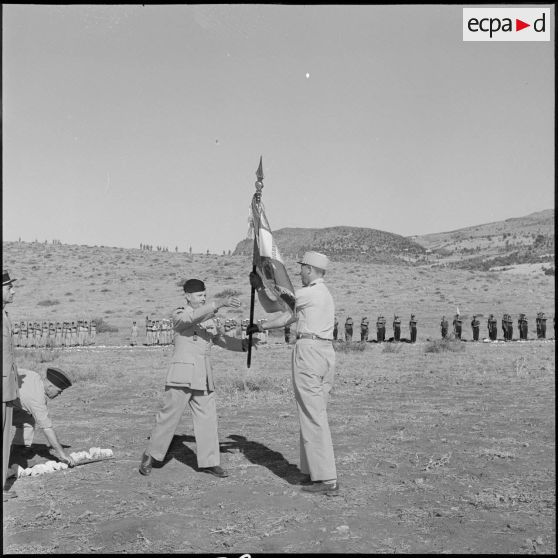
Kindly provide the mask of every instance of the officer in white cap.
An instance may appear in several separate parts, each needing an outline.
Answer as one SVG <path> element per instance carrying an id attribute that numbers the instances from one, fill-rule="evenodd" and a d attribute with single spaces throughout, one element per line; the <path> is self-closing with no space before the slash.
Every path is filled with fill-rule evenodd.
<path id="1" fill-rule="evenodd" d="M 293 317 L 288 311 L 262 324 L 251 324 L 247 330 L 247 334 L 278 328 L 297 322 L 297 340 L 293 350 L 292 365 L 292 378 L 300 425 L 300 470 L 305 475 L 302 490 L 310 493 L 334 496 L 339 492 L 332 440 L 326 411 L 329 393 L 333 385 L 335 368 L 335 352 L 332 344 L 335 312 L 333 299 L 324 281 L 324 276 L 329 264 L 328 256 L 312 251 L 305 253 L 302 261 L 298 262 L 301 266 L 300 274 L 303 287 L 295 291 L 296 313 Z M 257 290 L 259 299 L 266 312 L 275 312 L 282 309 L 273 294 L 269 293 L 257 273 L 250 273 L 250 284 Z"/>

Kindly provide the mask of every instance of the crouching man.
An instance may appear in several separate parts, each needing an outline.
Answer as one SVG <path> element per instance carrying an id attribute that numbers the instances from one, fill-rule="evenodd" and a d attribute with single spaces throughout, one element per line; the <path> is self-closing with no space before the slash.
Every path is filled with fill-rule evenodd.
<path id="1" fill-rule="evenodd" d="M 49 444 L 54 451 L 53 455 L 72 468 L 75 464 L 74 460 L 66 454 L 59 441 L 48 413 L 47 402 L 57 397 L 66 389 L 72 385 L 69 373 L 53 367 L 48 367 L 45 380 L 38 373 L 31 370 L 19 368 L 19 399 L 14 402 L 13 419 L 13 425 L 15 429 L 15 435 L 12 443 L 14 447 L 14 454 L 18 449 L 23 452 L 32 445 L 36 428 L 41 428 Z"/>

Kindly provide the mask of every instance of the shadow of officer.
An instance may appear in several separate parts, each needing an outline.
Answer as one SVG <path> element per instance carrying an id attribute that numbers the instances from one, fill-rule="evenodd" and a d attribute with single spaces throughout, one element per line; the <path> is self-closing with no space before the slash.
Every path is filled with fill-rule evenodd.
<path id="1" fill-rule="evenodd" d="M 253 464 L 265 467 L 277 476 L 285 480 L 290 484 L 294 485 L 298 485 L 306 476 L 302 474 L 297 465 L 291 463 L 279 452 L 273 450 L 261 443 L 249 440 L 244 436 L 232 434 L 227 437 L 233 441 L 221 443 L 221 446 L 228 452 L 233 449 L 240 451 Z"/>

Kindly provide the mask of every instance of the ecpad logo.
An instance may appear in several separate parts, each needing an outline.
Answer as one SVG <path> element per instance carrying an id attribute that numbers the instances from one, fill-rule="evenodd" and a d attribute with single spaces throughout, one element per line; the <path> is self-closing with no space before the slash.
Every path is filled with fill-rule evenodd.
<path id="1" fill-rule="evenodd" d="M 463 41 L 550 41 L 550 27 L 551 21 L 550 8 L 463 8 Z"/>

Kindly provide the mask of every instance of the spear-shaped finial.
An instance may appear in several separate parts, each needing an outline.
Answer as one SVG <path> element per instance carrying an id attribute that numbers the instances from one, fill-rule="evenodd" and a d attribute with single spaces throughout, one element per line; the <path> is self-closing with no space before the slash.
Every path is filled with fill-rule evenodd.
<path id="1" fill-rule="evenodd" d="M 264 177 L 262 163 L 262 156 L 260 156 L 260 160 L 258 168 L 256 172 L 256 174 L 257 180 L 255 184 L 256 190 L 256 195 L 259 202 L 261 197 L 261 192 L 263 188 L 263 181 Z"/>

